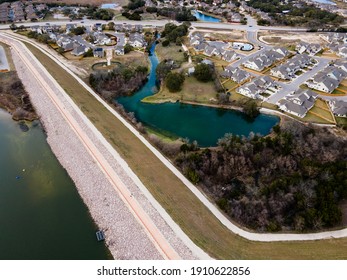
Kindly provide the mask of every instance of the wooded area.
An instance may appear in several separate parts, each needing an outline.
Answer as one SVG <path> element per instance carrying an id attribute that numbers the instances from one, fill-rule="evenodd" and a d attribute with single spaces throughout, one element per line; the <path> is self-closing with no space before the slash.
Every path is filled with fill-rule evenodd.
<path id="1" fill-rule="evenodd" d="M 216 149 L 196 149 L 196 145 L 190 146 L 185 145 L 175 162 L 185 175 L 214 199 L 220 208 L 224 211 L 234 220 L 242 225 L 258 231 L 276 231 L 287 230 L 304 231 L 339 226 L 341 221 L 341 211 L 338 204 L 347 197 L 347 141 L 333 134 L 329 129 L 306 126 L 293 121 L 286 121 L 280 126 L 274 127 L 272 136 L 262 137 L 252 134 L 247 138 L 229 134 L 220 140 Z"/>

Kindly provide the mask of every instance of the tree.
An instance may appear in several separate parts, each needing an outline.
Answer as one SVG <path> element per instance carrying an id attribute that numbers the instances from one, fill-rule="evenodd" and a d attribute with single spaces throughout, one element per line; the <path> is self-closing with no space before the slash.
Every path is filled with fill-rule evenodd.
<path id="1" fill-rule="evenodd" d="M 71 33 L 75 34 L 76 35 L 80 35 L 84 34 L 85 30 L 85 27 L 84 26 L 81 26 L 77 27 L 73 29 L 71 29 Z"/>
<path id="2" fill-rule="evenodd" d="M 165 40 L 162 42 L 162 46 L 165 47 L 166 47 L 170 45 L 170 41 L 169 40 Z"/>
<path id="3" fill-rule="evenodd" d="M 126 54 L 134 50 L 134 47 L 129 44 L 126 44 L 124 47 L 124 53 Z"/>
<path id="4" fill-rule="evenodd" d="M 166 77 L 165 81 L 166 83 L 166 85 L 170 92 L 176 92 L 180 91 L 182 86 L 185 79 L 184 75 L 183 74 L 170 72 Z"/>
<path id="5" fill-rule="evenodd" d="M 255 100 L 250 99 L 244 104 L 243 109 L 244 113 L 249 117 L 252 119 L 257 117 L 259 114 L 260 113 Z"/>
<path id="6" fill-rule="evenodd" d="M 163 81 L 170 72 L 172 69 L 171 65 L 167 64 L 165 60 L 159 63 L 156 69 L 156 74 L 157 78 L 159 81 Z"/>
<path id="7" fill-rule="evenodd" d="M 211 81 L 213 78 L 213 72 L 210 66 L 204 63 L 199 63 L 195 68 L 194 76 L 195 76 L 198 81 L 205 82 Z"/>

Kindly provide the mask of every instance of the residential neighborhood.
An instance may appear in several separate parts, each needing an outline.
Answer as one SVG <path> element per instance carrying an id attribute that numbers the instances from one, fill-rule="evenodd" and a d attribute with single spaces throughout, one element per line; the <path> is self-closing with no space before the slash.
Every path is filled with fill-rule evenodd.
<path id="1" fill-rule="evenodd" d="M 101 57 L 101 50 L 104 48 L 112 48 L 116 56 L 117 55 L 124 55 L 124 48 L 126 44 L 128 44 L 137 49 L 143 49 L 147 44 L 142 33 L 142 25 L 141 28 L 137 25 L 128 25 L 121 28 L 116 28 L 117 32 L 111 31 L 103 32 L 100 26 L 102 25 L 97 23 L 92 26 L 85 27 L 84 35 L 74 35 L 73 30 L 79 26 L 76 24 L 66 24 L 66 26 L 52 25 L 48 24 L 42 25 L 35 25 L 30 28 L 31 31 L 40 34 L 47 34 L 52 42 L 57 44 L 62 49 L 61 52 L 70 52 L 75 56 L 84 56 L 89 50 L 93 50 L 94 56 Z M 128 33 L 120 32 L 117 31 L 125 31 Z M 115 42 L 112 42 L 112 37 Z"/>
<path id="2" fill-rule="evenodd" d="M 0 196 L 2 200 L 2 231 L 0 235 L 0 259 L 105 259 L 157 260 L 314 259 L 346 259 L 347 215 L 347 0 L 118 0 L 112 1 L 0 0 L 0 148 L 2 164 L 0 170 Z M 326 275 L 317 271 L 329 271 L 331 278 L 342 278 L 345 269 L 336 277 L 327 263 L 315 269 L 302 265 L 314 280 L 323 280 Z M 232 267 L 232 275 L 262 275 L 247 263 L 241 267 Z M 115 275 L 114 269 L 101 266 L 96 275 Z M 270 280 L 273 271 L 263 268 Z M 200 275 L 199 269 L 192 268 L 192 274 Z M 181 269 L 169 269 L 174 275 Z"/>

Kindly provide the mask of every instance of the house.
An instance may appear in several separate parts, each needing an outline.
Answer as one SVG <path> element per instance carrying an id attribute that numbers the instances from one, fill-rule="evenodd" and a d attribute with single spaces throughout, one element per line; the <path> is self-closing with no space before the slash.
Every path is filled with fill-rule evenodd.
<path id="1" fill-rule="evenodd" d="M 278 86 L 277 85 L 270 77 L 266 76 L 262 76 L 255 79 L 250 82 L 245 84 L 237 89 L 236 91 L 241 94 L 245 96 L 249 97 L 253 99 L 260 99 L 264 100 L 266 98 L 262 95 L 265 94 L 271 94 L 277 91 Z"/>
<path id="2" fill-rule="evenodd" d="M 319 72 L 309 80 L 304 83 L 310 88 L 314 89 L 328 93 L 332 93 L 339 85 L 341 81 L 347 77 L 347 73 L 340 68 L 335 66 L 328 66 Z"/>
<path id="3" fill-rule="evenodd" d="M 242 64 L 244 67 L 258 71 L 262 71 L 263 70 L 267 67 L 269 67 L 275 62 L 284 58 L 289 52 L 284 48 L 276 48 L 276 49 L 265 51 L 258 55 L 251 58 L 247 61 Z"/>
<path id="4" fill-rule="evenodd" d="M 347 117 L 347 101 L 340 100 L 334 99 L 329 101 L 329 105 L 334 115 L 341 117 Z"/>
<path id="5" fill-rule="evenodd" d="M 235 67 L 228 65 L 225 69 L 221 74 L 222 77 L 230 78 L 233 81 L 239 84 L 245 81 L 251 77 L 251 76 L 248 72 L 237 67 Z"/>
<path id="6" fill-rule="evenodd" d="M 99 32 L 95 32 L 93 35 L 95 39 L 94 42 L 94 44 L 99 45 L 104 45 L 111 44 L 112 41 L 111 38 L 104 34 L 105 33 Z"/>
<path id="7" fill-rule="evenodd" d="M 124 55 L 124 45 L 116 45 L 115 50 L 115 54 L 118 55 Z"/>
<path id="8" fill-rule="evenodd" d="M 204 53 L 205 55 L 210 57 L 214 55 L 217 55 L 218 53 L 217 48 L 209 45 L 208 44 L 205 48 Z"/>
<path id="9" fill-rule="evenodd" d="M 273 68 L 270 70 L 270 74 L 275 77 L 286 80 L 290 80 L 296 77 L 295 73 L 309 66 L 314 65 L 315 61 L 309 55 L 305 54 L 300 54 L 293 57 L 283 64 Z"/>
<path id="10" fill-rule="evenodd" d="M 228 62 L 230 62 L 237 59 L 238 58 L 239 58 L 238 54 L 234 51 L 230 50 L 227 50 L 222 53 L 222 59 Z"/>
<path id="11" fill-rule="evenodd" d="M 78 45 L 80 46 L 75 47 L 71 53 L 72 54 L 76 56 L 80 56 L 85 54 L 89 49 L 87 46 L 83 45 Z"/>
<path id="12" fill-rule="evenodd" d="M 318 94 L 310 90 L 309 90 L 300 89 L 295 92 L 278 101 L 277 104 L 281 110 L 282 110 L 290 114 L 297 116 L 301 118 L 305 117 L 308 111 L 313 107 L 318 96 Z"/>
<path id="13" fill-rule="evenodd" d="M 319 44 L 309 43 L 303 42 L 301 42 L 297 44 L 295 50 L 300 54 L 306 53 L 310 56 L 314 56 L 315 55 L 322 50 L 321 45 Z"/>
<path id="14" fill-rule="evenodd" d="M 141 48 L 146 46 L 147 44 L 145 40 L 144 39 L 143 35 L 139 33 L 134 33 L 130 34 L 128 42 L 130 45 L 136 48 Z"/>

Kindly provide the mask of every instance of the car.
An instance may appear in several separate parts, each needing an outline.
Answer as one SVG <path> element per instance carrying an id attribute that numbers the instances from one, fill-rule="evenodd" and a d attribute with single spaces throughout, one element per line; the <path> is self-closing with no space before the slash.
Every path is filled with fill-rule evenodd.
<path id="1" fill-rule="evenodd" d="M 249 27 L 254 27 L 251 25 L 249 25 Z"/>

